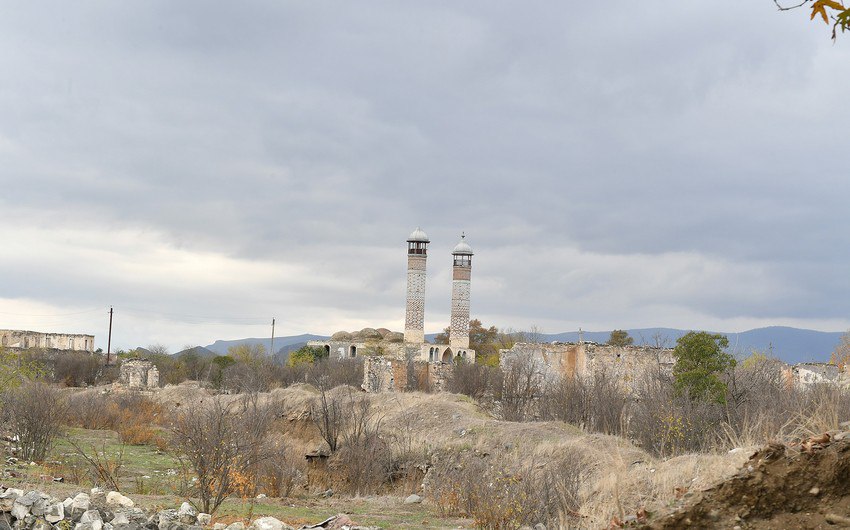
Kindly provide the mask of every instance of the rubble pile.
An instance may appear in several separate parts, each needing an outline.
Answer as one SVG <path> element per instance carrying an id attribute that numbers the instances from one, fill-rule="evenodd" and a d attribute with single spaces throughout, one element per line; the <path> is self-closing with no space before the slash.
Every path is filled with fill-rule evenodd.
<path id="1" fill-rule="evenodd" d="M 189 502 L 184 502 L 179 509 L 169 509 L 152 513 L 135 506 L 134 501 L 116 491 L 106 492 L 98 488 L 61 500 L 39 491 L 25 491 L 18 489 L 0 487 L 0 530 L 295 530 L 293 527 L 273 517 L 261 517 L 248 524 L 237 522 L 227 525 L 220 523 L 212 524 L 211 514 L 199 513 Z M 345 530 L 376 530 L 365 527 L 355 526 L 345 515 L 337 515 L 315 525 L 304 526 L 300 528 L 321 528 Z"/>

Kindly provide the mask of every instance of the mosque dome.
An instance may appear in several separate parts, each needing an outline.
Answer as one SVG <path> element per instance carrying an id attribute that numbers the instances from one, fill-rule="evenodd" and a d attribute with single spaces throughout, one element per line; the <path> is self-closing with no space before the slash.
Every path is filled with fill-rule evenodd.
<path id="1" fill-rule="evenodd" d="M 462 235 L 461 241 L 455 246 L 452 252 L 453 255 L 473 255 L 473 251 L 471 247 L 466 243 L 465 239 L 465 235 Z"/>
<path id="2" fill-rule="evenodd" d="M 430 242 L 430 241 L 426 233 L 422 229 L 417 227 L 417 229 L 411 233 L 407 240 L 409 242 Z"/>

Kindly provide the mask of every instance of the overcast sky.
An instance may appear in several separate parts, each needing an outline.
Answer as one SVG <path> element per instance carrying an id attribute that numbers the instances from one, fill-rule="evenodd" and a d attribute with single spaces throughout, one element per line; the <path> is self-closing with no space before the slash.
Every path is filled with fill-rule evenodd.
<path id="1" fill-rule="evenodd" d="M 268 334 L 274 316 L 277 336 L 376 327 L 403 329 L 407 235 L 419 225 L 430 235 L 425 331 L 437 332 L 447 325 L 450 302 L 450 252 L 464 230 L 474 250 L 471 314 L 489 325 L 552 332 L 660 326 L 735 332 L 771 324 L 837 331 L 850 327 L 850 180 L 846 160 L 850 106 L 850 36 L 831 43 L 827 26 L 810 22 L 805 11 L 779 13 L 770 0 L 621 2 L 222 2 L 170 1 L 6 2 L 0 12 L 0 328 L 91 333 L 105 350 L 108 306 L 115 306 L 114 349 L 162 342 L 174 351 L 185 345 Z"/>

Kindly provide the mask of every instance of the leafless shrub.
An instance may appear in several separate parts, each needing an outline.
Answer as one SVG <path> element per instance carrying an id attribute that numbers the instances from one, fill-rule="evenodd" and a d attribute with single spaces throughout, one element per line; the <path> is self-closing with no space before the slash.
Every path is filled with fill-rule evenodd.
<path id="1" fill-rule="evenodd" d="M 540 408 L 542 418 L 559 420 L 582 427 L 591 432 L 601 432 L 607 434 L 621 434 L 626 420 L 629 397 L 627 392 L 618 381 L 616 375 L 609 370 L 604 368 L 596 371 L 591 377 L 562 377 L 547 386 Z"/>
<path id="2" fill-rule="evenodd" d="M 362 493 L 374 493 L 390 476 L 393 461 L 391 449 L 380 433 L 382 418 L 378 416 L 368 395 L 355 395 L 349 391 L 346 396 L 348 414 L 342 436 L 343 444 L 335 460 L 343 472 L 348 491 L 356 496 Z"/>
<path id="3" fill-rule="evenodd" d="M 120 473 L 123 467 L 124 446 L 122 445 L 118 453 L 110 455 L 107 451 L 104 443 L 99 449 L 92 445 L 88 451 L 72 440 L 68 441 L 74 449 L 80 463 L 84 463 L 87 469 L 87 473 L 95 484 L 99 486 L 104 486 L 112 490 L 120 491 Z"/>
<path id="4" fill-rule="evenodd" d="M 322 438 L 327 444 L 332 453 L 337 450 L 340 438 L 346 426 L 345 396 L 340 393 L 333 393 L 328 386 L 327 380 L 319 380 L 317 386 L 320 392 L 319 396 L 311 405 L 311 419 L 316 426 Z"/>
<path id="5" fill-rule="evenodd" d="M 674 389 L 672 376 L 659 369 L 646 371 L 635 382 L 635 402 L 632 407 L 629 422 L 629 432 L 632 438 L 646 450 L 658 456 L 665 457 L 691 452 L 706 452 L 714 449 L 721 434 L 726 416 L 725 406 L 720 403 L 692 398 Z"/>
<path id="6" fill-rule="evenodd" d="M 326 358 L 318 361 L 308 366 L 306 377 L 307 382 L 317 387 L 322 386 L 329 388 L 333 388 L 339 386 L 349 386 L 357 388 L 363 383 L 363 358 L 344 359 Z"/>
<path id="7" fill-rule="evenodd" d="M 94 430 L 114 429 L 117 422 L 117 407 L 113 407 L 109 396 L 88 391 L 71 394 L 68 398 L 68 408 L 74 411 L 73 415 L 68 418 L 68 423 L 73 426 Z"/>
<path id="8" fill-rule="evenodd" d="M 249 393 L 264 392 L 269 390 L 272 380 L 272 372 L 269 365 L 265 363 L 253 362 L 238 362 L 222 370 L 222 377 L 223 381 L 222 386 L 231 393 Z"/>
<path id="9" fill-rule="evenodd" d="M 95 354 L 80 352 L 71 352 L 57 356 L 54 362 L 54 382 L 61 383 L 69 387 L 77 387 L 94 384 L 98 381 L 103 365 L 103 359 L 100 354 Z"/>
<path id="10" fill-rule="evenodd" d="M 270 497 L 288 497 L 298 482 L 303 477 L 303 473 L 287 455 L 281 452 L 273 457 L 263 461 L 259 464 L 258 482 L 262 490 Z"/>
<path id="11" fill-rule="evenodd" d="M 510 421 L 527 421 L 534 417 L 536 400 L 540 398 L 543 392 L 544 380 L 543 372 L 531 355 L 520 355 L 510 361 L 504 369 L 501 400 L 503 419 Z"/>
<path id="12" fill-rule="evenodd" d="M 452 371 L 452 375 L 449 385 L 449 391 L 469 396 L 477 400 L 482 400 L 487 396 L 494 396 L 501 393 L 501 388 L 502 381 L 500 368 L 474 363 L 467 363 L 461 362 L 454 365 Z"/>
<path id="13" fill-rule="evenodd" d="M 280 448 L 269 444 L 267 438 L 273 418 L 271 407 L 259 405 L 256 396 L 248 395 L 239 402 L 234 410 L 229 410 L 217 398 L 202 405 L 190 405 L 179 416 L 172 426 L 173 445 L 194 471 L 197 478 L 192 491 L 200 500 L 200 509 L 207 513 L 214 513 L 224 500 L 245 485 L 255 485 L 258 464 L 279 454 Z"/>
<path id="14" fill-rule="evenodd" d="M 4 408 L 9 416 L 9 427 L 13 434 L 17 436 L 20 449 L 20 457 L 28 461 L 42 462 L 60 430 L 67 411 L 67 405 L 60 391 L 44 383 L 27 381 L 19 387 L 8 392 L 3 399 Z"/>

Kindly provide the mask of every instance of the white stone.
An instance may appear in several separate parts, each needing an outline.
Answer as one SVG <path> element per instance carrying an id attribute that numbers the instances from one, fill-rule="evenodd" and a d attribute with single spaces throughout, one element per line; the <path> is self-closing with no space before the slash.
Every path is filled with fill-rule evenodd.
<path id="1" fill-rule="evenodd" d="M 251 524 L 249 528 L 256 530 L 282 530 L 286 527 L 283 522 L 273 517 L 263 517 L 256 520 Z"/>
<path id="2" fill-rule="evenodd" d="M 227 525 L 225 530 L 245 530 L 245 526 L 243 522 L 239 521 Z"/>
<path id="3" fill-rule="evenodd" d="M 16 499 L 24 493 L 22 492 L 19 494 L 16 492 L 21 490 L 14 491 L 10 488 L 0 495 L 0 512 L 6 512 L 11 511 Z"/>
<path id="4" fill-rule="evenodd" d="M 409 495 L 406 499 L 405 497 L 404 504 L 417 504 L 422 502 L 422 498 L 418 495 L 414 494 Z"/>
<path id="5" fill-rule="evenodd" d="M 207 526 L 210 524 L 211 520 L 211 515 L 206 513 L 199 513 L 197 516 L 197 523 L 202 526 Z"/>
<path id="6" fill-rule="evenodd" d="M 79 524 L 82 525 L 88 525 L 93 530 L 103 530 L 103 522 L 99 512 L 96 510 L 88 510 L 82 514 Z"/>
<path id="7" fill-rule="evenodd" d="M 115 491 L 110 491 L 106 496 L 106 503 L 109 504 L 118 505 L 129 508 L 134 506 L 134 501 L 125 496 L 120 493 Z"/>
<path id="8" fill-rule="evenodd" d="M 98 510 L 94 509 L 87 511 L 83 513 L 80 519 L 80 523 L 87 523 L 97 521 L 101 521 L 102 523 L 102 518 Z"/>
<path id="9" fill-rule="evenodd" d="M 227 527 L 228 526 L 222 523 L 216 523 L 212 526 L 212 530 L 225 530 Z"/>
<path id="10" fill-rule="evenodd" d="M 183 502 L 180 507 L 177 513 L 179 521 L 184 524 L 188 525 L 192 525 L 196 523 L 196 519 L 198 512 L 191 504 L 187 502 Z"/>
<path id="11" fill-rule="evenodd" d="M 30 512 L 30 506 L 26 506 L 26 505 L 15 502 L 11 510 L 11 516 L 15 519 L 19 520 L 23 520 Z"/>
<path id="12" fill-rule="evenodd" d="M 45 520 L 50 523 L 56 523 L 63 519 L 65 511 L 64 508 L 64 503 L 58 502 L 48 506 L 45 511 L 44 516 Z"/>
<path id="13" fill-rule="evenodd" d="M 85 493 L 80 493 L 73 498 L 71 507 L 73 511 L 84 512 L 89 510 L 91 503 L 89 495 Z"/>
<path id="14" fill-rule="evenodd" d="M 125 525 L 130 523 L 129 519 L 125 513 L 121 512 L 116 512 L 111 522 L 112 526 L 119 525 Z"/>

